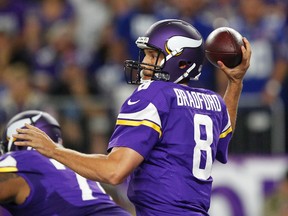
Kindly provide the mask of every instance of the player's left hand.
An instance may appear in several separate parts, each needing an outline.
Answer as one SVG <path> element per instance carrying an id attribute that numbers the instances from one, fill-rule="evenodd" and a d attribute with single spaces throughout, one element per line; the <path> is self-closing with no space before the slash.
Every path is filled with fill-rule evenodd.
<path id="1" fill-rule="evenodd" d="M 58 147 L 45 132 L 29 124 L 25 124 L 25 128 L 21 128 L 17 129 L 18 134 L 14 134 L 13 137 L 17 140 L 13 143 L 18 146 L 29 146 L 35 149 L 39 152 L 45 156 L 50 157 L 52 157 L 54 150 Z"/>

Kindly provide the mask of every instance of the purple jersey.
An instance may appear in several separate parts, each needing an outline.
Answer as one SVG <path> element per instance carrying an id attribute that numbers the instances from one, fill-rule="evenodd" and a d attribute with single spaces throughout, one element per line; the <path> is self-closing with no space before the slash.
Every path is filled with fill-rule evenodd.
<path id="1" fill-rule="evenodd" d="M 14 172 L 23 177 L 29 185 L 31 190 L 30 194 L 26 200 L 22 205 L 8 204 L 0 204 L 5 208 L 10 211 L 12 215 L 30 216 L 34 215 L 41 216 L 78 216 L 91 215 L 112 216 L 110 215 L 126 216 L 130 215 L 125 211 L 114 203 L 108 195 L 103 190 L 99 183 L 88 180 L 82 177 L 55 160 L 46 158 L 36 151 L 30 150 L 25 151 L 17 151 L 5 154 L 0 157 L 0 172 Z"/>
<path id="2" fill-rule="evenodd" d="M 123 146 L 128 147 L 136 151 L 144 157 L 144 161 L 131 175 L 128 191 L 128 196 L 135 206 L 138 216 L 167 215 L 175 215 L 196 216 L 208 215 L 210 200 L 212 180 L 211 173 L 212 164 L 216 159 L 223 163 L 227 162 L 228 145 L 232 132 L 230 120 L 227 110 L 222 98 L 212 91 L 185 86 L 169 82 L 154 81 L 140 85 L 131 96 L 123 105 L 117 119 L 116 127 L 109 144 L 108 151 L 117 146 Z"/>

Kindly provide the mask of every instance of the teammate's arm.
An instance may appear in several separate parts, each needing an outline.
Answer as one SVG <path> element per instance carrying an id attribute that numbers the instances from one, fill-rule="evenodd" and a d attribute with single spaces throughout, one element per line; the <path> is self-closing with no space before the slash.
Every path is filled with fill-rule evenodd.
<path id="1" fill-rule="evenodd" d="M 46 156 L 54 159 L 65 165 L 84 177 L 92 180 L 111 184 L 115 185 L 120 183 L 145 159 L 140 154 L 132 149 L 125 147 L 121 147 L 113 148 L 111 152 L 107 155 L 101 154 L 86 154 L 62 147 L 57 146 L 46 133 L 31 125 L 26 124 L 27 129 L 17 129 L 18 134 L 13 135 L 15 139 L 25 140 L 23 141 L 15 142 L 15 145 L 30 146 L 34 148 L 42 154 Z"/>
<path id="2" fill-rule="evenodd" d="M 22 204 L 28 196 L 30 192 L 30 189 L 28 185 L 24 179 L 15 173 L 12 173 L 6 172 L 4 173 L 0 173 L 0 203 L 7 203 Z"/>

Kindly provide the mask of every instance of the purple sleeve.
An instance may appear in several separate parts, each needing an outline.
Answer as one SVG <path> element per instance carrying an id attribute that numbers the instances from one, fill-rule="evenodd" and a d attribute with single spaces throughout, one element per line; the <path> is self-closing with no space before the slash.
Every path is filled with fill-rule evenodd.
<path id="1" fill-rule="evenodd" d="M 220 135 L 218 144 L 217 149 L 216 158 L 219 162 L 223 163 L 227 163 L 228 159 L 228 149 L 229 143 L 231 139 L 232 135 L 232 129 L 229 114 L 225 106 L 225 109 L 223 109 L 227 111 L 223 111 L 223 115 L 222 128 L 223 128 Z"/>
<path id="2" fill-rule="evenodd" d="M 118 116 L 115 130 L 109 142 L 108 151 L 111 151 L 112 148 L 115 147 L 123 146 L 131 148 L 136 151 L 140 154 L 145 158 L 149 153 L 153 146 L 158 140 L 162 133 L 161 128 L 161 123 L 157 108 L 151 103 L 143 99 L 142 100 L 132 98 L 126 101 L 123 105 L 119 115 Z M 129 105 L 128 101 L 132 102 L 133 105 Z M 138 101 L 135 105 L 133 102 Z"/>

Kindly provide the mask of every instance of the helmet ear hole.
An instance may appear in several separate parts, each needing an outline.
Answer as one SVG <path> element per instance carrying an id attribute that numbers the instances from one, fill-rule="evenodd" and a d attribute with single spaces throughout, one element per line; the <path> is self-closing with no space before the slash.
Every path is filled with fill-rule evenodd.
<path id="1" fill-rule="evenodd" d="M 188 67 L 193 63 L 190 61 L 181 60 L 180 62 L 179 60 L 178 66 L 180 69 L 184 69 Z"/>

